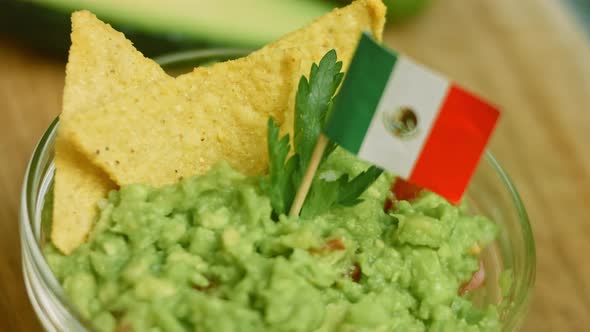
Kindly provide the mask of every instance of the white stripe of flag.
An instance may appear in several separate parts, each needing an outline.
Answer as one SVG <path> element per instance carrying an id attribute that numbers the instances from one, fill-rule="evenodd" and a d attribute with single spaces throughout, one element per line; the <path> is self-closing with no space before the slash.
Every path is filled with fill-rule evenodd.
<path id="1" fill-rule="evenodd" d="M 432 126 L 435 118 L 448 90 L 449 85 L 447 81 L 417 65 L 404 57 L 400 57 L 395 64 L 395 69 L 390 75 L 377 109 L 370 124 L 358 154 L 360 158 L 371 161 L 376 165 L 386 169 L 394 169 L 396 174 L 404 178 L 409 179 Z M 401 108 L 410 106 L 418 115 L 417 127 L 411 139 L 392 139 L 392 135 L 384 124 L 384 116 Z"/>

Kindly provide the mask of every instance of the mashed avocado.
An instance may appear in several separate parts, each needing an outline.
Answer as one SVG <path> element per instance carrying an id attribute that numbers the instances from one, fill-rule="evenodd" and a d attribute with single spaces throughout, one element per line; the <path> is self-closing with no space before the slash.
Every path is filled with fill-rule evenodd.
<path id="1" fill-rule="evenodd" d="M 496 237 L 496 226 L 484 217 L 468 215 L 463 208 L 453 206 L 434 194 L 425 193 L 412 202 L 399 201 L 395 211 L 385 214 L 383 207 L 392 177 L 384 174 L 363 195 L 363 202 L 352 207 L 335 207 L 323 214 L 304 219 L 282 216 L 278 221 L 272 220 L 270 202 L 260 188 L 260 177 L 246 177 L 222 162 L 204 175 L 185 179 L 176 184 L 158 188 L 141 185 L 130 185 L 110 193 L 108 199 L 101 203 L 101 212 L 88 241 L 69 256 L 62 255 L 50 244 L 45 249 L 47 260 L 74 306 L 100 331 L 245 331 L 348 331 L 496 331 L 501 328 L 495 307 L 477 309 L 465 298 L 458 295 L 458 290 L 478 268 L 479 259 L 468 252 L 476 244 L 483 247 Z M 356 174 L 367 166 L 347 153 L 337 150 L 322 167 L 319 175 L 329 179 L 343 173 Z"/>

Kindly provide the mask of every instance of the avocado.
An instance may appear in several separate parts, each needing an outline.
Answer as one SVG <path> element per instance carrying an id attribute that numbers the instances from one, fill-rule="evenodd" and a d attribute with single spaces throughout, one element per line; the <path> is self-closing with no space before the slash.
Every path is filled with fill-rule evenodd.
<path id="1" fill-rule="evenodd" d="M 229 0 L 203 1 L 169 0 L 165 2 L 133 0 L 122 1 L 116 0 L 80 0 L 76 1 L 62 0 L 30 0 L 26 2 L 16 1 L 0 1 L 0 33 L 6 33 L 33 46 L 65 57 L 69 46 L 70 12 L 81 9 L 88 9 L 117 29 L 124 32 L 145 55 L 149 56 L 197 47 L 220 46 L 259 47 L 272 41 L 284 34 L 308 23 L 337 6 L 334 2 L 319 0 L 280 1 L 272 0 Z"/>

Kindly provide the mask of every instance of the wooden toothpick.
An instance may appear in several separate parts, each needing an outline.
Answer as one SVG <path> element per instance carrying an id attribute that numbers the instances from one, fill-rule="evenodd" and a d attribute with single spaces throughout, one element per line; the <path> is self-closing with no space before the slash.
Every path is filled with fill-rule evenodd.
<path id="1" fill-rule="evenodd" d="M 318 167 L 320 163 L 329 140 L 324 134 L 320 134 L 311 157 L 311 159 L 304 175 L 302 182 L 299 187 L 290 210 L 289 215 L 294 216 L 299 215 L 304 202 L 311 186 L 314 177 Z"/>

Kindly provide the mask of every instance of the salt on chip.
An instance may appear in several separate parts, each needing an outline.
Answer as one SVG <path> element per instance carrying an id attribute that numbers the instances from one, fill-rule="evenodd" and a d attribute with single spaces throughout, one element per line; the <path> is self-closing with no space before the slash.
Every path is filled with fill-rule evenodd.
<path id="1" fill-rule="evenodd" d="M 156 83 L 142 95 L 125 96 L 103 107 L 75 114 L 63 129 L 84 154 L 114 179 L 117 184 L 145 183 L 157 186 L 174 182 L 183 177 L 203 173 L 219 160 L 225 160 L 248 175 L 264 172 L 267 166 L 266 125 L 269 116 L 273 116 L 284 126 L 292 126 L 294 92 L 300 75 L 307 74 L 312 62 L 316 62 L 333 47 L 347 66 L 361 32 L 369 29 L 377 39 L 381 38 L 384 23 L 385 7 L 379 0 L 357 0 L 349 6 L 335 10 L 303 28 L 244 58 L 217 64 L 209 68 L 199 68 L 176 79 L 175 83 Z"/>
<path id="2" fill-rule="evenodd" d="M 51 238 L 54 245 L 67 255 L 84 242 L 92 227 L 97 211 L 96 203 L 107 194 L 109 190 L 115 189 L 116 185 L 105 172 L 92 163 L 86 156 L 78 151 L 61 129 L 62 125 L 67 124 L 71 115 L 88 111 L 118 96 L 151 84 L 156 80 L 174 80 L 164 73 L 160 66 L 151 60 L 143 57 L 123 35 L 98 19 L 88 11 L 80 11 L 72 14 L 72 40 L 66 72 L 62 111 L 55 148 L 54 206 Z"/>

